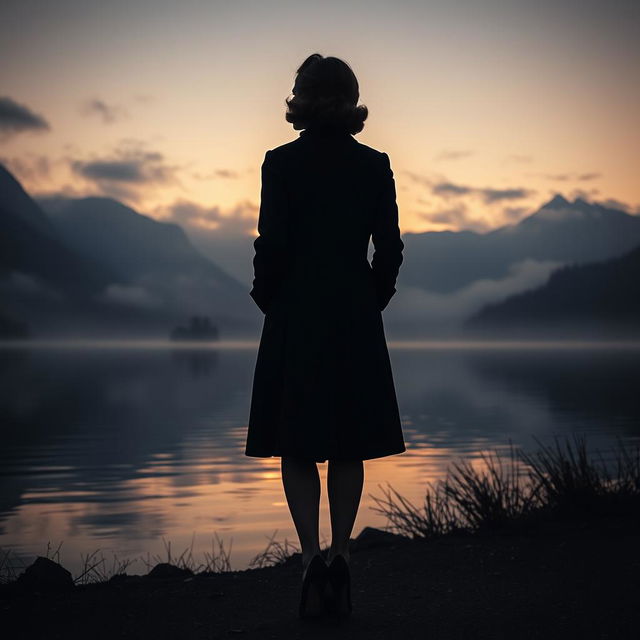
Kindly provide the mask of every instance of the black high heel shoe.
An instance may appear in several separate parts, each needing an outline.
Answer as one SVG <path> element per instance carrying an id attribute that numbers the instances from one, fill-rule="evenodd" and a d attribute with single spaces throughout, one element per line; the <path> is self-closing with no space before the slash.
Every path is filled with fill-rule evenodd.
<path id="1" fill-rule="evenodd" d="M 328 578 L 328 570 L 327 565 L 322 555 L 316 554 L 309 563 L 305 571 L 302 584 L 301 598 L 299 605 L 299 618 L 305 618 L 318 617 L 324 613 L 324 593 Z"/>
<path id="2" fill-rule="evenodd" d="M 332 560 L 328 567 L 328 581 L 330 588 L 331 594 L 327 601 L 327 607 L 329 611 L 339 616 L 344 617 L 348 616 L 352 613 L 351 590 L 351 579 L 349 566 L 343 555 L 337 555 Z"/>

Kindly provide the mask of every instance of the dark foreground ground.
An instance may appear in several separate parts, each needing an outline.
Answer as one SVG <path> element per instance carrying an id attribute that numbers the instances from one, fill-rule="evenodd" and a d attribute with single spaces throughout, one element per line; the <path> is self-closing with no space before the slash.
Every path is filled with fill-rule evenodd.
<path id="1" fill-rule="evenodd" d="M 316 621 L 298 620 L 297 611 L 301 573 L 299 555 L 283 566 L 175 580 L 134 577 L 75 588 L 67 594 L 14 595 L 4 589 L 0 595 L 0 627 L 5 638 L 151 638 L 156 639 L 273 638 L 452 639 L 523 639 L 590 638 L 623 640 L 640 638 L 640 519 L 626 517 L 580 523 L 548 524 L 526 534 L 452 536 L 429 542 L 393 541 L 371 547 L 355 544 L 351 557 L 354 613 L 350 619 L 341 622 L 329 618 Z"/>

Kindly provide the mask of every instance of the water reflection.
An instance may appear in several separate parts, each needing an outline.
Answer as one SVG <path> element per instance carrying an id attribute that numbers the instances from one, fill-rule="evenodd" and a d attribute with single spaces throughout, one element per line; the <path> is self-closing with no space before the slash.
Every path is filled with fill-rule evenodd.
<path id="1" fill-rule="evenodd" d="M 83 345 L 75 349 L 49 347 L 0 350 L 0 410 L 3 444 L 0 454 L 0 545 L 29 554 L 44 553 L 47 542 L 64 542 L 62 560 L 72 571 L 80 564 L 80 554 L 100 548 L 127 557 L 165 552 L 162 539 L 170 540 L 174 551 L 188 547 L 195 532 L 195 554 L 210 550 L 214 532 L 233 544 L 232 566 L 242 569 L 277 528 L 279 539 L 296 540 L 280 482 L 279 459 L 247 458 L 243 453 L 250 389 L 256 352 L 254 348 L 176 348 L 164 345 L 138 349 L 126 344 L 118 348 Z M 420 503 L 426 482 L 443 476 L 448 464 L 460 456 L 474 457 L 486 449 L 506 450 L 510 442 L 529 449 L 535 446 L 532 437 L 547 438 L 577 431 L 588 434 L 592 446 L 607 447 L 617 437 L 636 439 L 640 434 L 640 403 L 634 389 L 640 368 L 638 349 L 503 349 L 437 345 L 431 348 L 392 348 L 391 355 L 408 450 L 405 454 L 366 462 L 365 492 L 354 532 L 369 524 L 380 527 L 386 522 L 369 508 L 375 505 L 369 494 L 380 495 L 378 485 L 387 481 L 410 499 Z M 323 490 L 322 535 L 329 542 L 328 507 Z M 319 465 L 324 480 L 327 465 Z M 132 568 L 144 573 L 144 565 Z"/>

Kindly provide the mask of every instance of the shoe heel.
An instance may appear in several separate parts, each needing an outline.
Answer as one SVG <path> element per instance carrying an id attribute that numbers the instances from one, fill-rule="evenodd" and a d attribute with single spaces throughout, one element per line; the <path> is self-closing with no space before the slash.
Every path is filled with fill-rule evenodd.
<path id="1" fill-rule="evenodd" d="M 320 556 L 316 555 L 312 559 L 306 571 L 302 585 L 301 596 L 298 609 L 299 618 L 314 618 L 320 616 L 324 611 L 324 592 L 327 579 L 327 566 L 325 560 Z"/>
<path id="2" fill-rule="evenodd" d="M 329 581 L 332 593 L 331 604 L 331 611 L 339 616 L 349 616 L 352 612 L 351 589 L 351 578 L 349 565 L 342 555 L 338 555 L 333 558 L 329 566 Z"/>

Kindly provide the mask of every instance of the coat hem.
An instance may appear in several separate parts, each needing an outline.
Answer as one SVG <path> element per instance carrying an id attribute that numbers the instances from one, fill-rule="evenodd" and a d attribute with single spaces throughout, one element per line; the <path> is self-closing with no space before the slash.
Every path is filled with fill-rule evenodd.
<path id="1" fill-rule="evenodd" d="M 270 453 L 245 450 L 244 455 L 248 457 L 265 458 L 280 457 L 289 455 L 293 457 L 298 457 L 306 459 L 311 459 L 317 462 L 325 462 L 328 460 L 339 460 L 343 459 L 358 460 L 365 460 L 376 459 L 400 454 L 407 451 L 406 446 L 396 449 L 388 449 L 371 452 L 364 454 L 360 454 L 356 456 L 333 456 L 329 454 L 326 456 L 309 456 L 292 453 L 288 454 L 281 451 L 273 451 Z"/>

